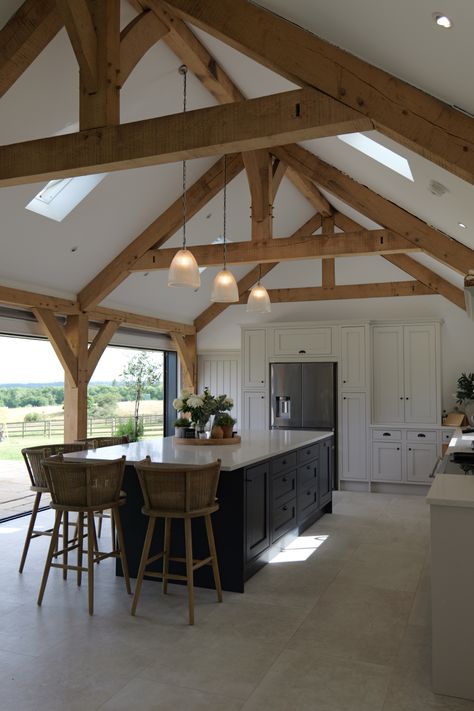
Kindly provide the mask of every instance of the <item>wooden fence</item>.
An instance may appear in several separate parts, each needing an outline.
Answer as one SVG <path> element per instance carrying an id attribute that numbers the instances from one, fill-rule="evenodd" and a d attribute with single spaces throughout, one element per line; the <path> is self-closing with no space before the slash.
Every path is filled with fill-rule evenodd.
<path id="1" fill-rule="evenodd" d="M 63 439 L 64 433 L 64 419 L 51 419 L 28 422 L 12 422 L 0 424 L 0 441 L 9 438 L 28 438 L 37 437 L 57 439 Z M 112 436 L 116 434 L 119 425 L 127 423 L 131 417 L 124 416 L 120 417 L 98 418 L 88 418 L 87 437 L 100 436 Z M 143 423 L 145 437 L 158 436 L 163 436 L 163 415 L 142 415 L 139 420 Z"/>

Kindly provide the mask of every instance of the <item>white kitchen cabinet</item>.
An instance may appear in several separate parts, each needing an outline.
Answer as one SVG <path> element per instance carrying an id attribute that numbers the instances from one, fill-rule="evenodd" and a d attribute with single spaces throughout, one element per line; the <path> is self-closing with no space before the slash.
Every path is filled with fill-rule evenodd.
<path id="1" fill-rule="evenodd" d="M 436 424 L 440 421 L 439 344 L 437 332 L 438 324 L 428 323 L 427 324 L 374 326 L 372 334 L 373 365 L 373 423 L 378 424 L 387 423 Z"/>
<path id="2" fill-rule="evenodd" d="M 364 326 L 342 326 L 340 335 L 341 341 L 341 362 L 340 364 L 342 385 L 343 389 L 354 388 L 362 389 L 366 387 L 366 330 Z"/>
<path id="3" fill-rule="evenodd" d="M 243 388 L 265 388 L 267 381 L 266 337 L 266 329 L 248 329 L 243 331 L 243 341 L 242 345 L 243 357 Z"/>
<path id="4" fill-rule="evenodd" d="M 375 481 L 402 482 L 403 478 L 403 467 L 402 442 L 377 442 L 372 443 L 372 473 L 371 478 Z"/>
<path id="5" fill-rule="evenodd" d="M 330 326 L 325 327 L 303 328 L 300 327 L 290 328 L 275 328 L 273 332 L 273 352 L 275 356 L 314 356 L 318 357 L 327 356 L 331 356 L 334 354 L 335 346 L 334 328 Z"/>
<path id="6" fill-rule="evenodd" d="M 242 408 L 242 429 L 247 430 L 264 430 L 268 429 L 268 411 L 267 399 L 265 391 L 243 391 Z"/>
<path id="7" fill-rule="evenodd" d="M 343 391 L 341 395 L 341 425 L 339 435 L 341 446 L 341 460 L 340 479 L 368 480 L 367 453 L 367 428 L 366 393 L 347 392 Z"/>
<path id="8" fill-rule="evenodd" d="M 433 443 L 425 443 L 421 444 L 417 442 L 407 442 L 406 451 L 406 478 L 408 482 L 421 483 L 431 483 L 430 475 L 432 472 L 438 457 L 439 448 L 437 444 Z"/>

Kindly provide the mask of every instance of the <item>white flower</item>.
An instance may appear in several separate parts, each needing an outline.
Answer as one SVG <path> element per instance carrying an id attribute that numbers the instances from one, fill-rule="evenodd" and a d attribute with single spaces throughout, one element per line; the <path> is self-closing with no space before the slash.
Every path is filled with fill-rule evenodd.
<path id="1" fill-rule="evenodd" d="M 185 399 L 192 395 L 193 395 L 193 390 L 189 388 L 182 388 L 180 393 L 180 397 L 181 399 Z"/>
<path id="2" fill-rule="evenodd" d="M 202 406 L 203 405 L 203 401 L 202 397 L 196 395 L 192 395 L 188 398 L 187 403 L 187 405 L 191 408 L 198 408 Z"/>
<path id="3" fill-rule="evenodd" d="M 178 410 L 178 411 L 182 409 L 184 404 L 182 399 L 178 398 L 177 398 L 175 399 L 174 399 L 172 404 L 173 404 L 174 409 Z"/>
<path id="4" fill-rule="evenodd" d="M 223 401 L 228 405 L 233 406 L 234 402 L 233 398 L 226 396 L 225 400 Z"/>

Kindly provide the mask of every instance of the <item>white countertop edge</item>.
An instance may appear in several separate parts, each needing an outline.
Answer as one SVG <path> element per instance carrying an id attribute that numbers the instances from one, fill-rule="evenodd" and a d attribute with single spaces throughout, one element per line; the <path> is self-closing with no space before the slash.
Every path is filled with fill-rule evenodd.
<path id="1" fill-rule="evenodd" d="M 426 498 L 427 503 L 431 506 L 445 506 L 469 508 L 474 508 L 474 477 L 470 476 L 453 474 L 438 474 L 435 479 Z"/>

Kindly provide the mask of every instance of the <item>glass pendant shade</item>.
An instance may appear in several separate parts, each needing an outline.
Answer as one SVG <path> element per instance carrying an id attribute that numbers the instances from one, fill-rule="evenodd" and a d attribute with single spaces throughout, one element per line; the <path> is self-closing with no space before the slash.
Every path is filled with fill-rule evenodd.
<path id="1" fill-rule="evenodd" d="M 211 298 L 211 302 L 226 303 L 231 303 L 239 301 L 238 287 L 235 278 L 231 272 L 225 268 L 219 271 L 214 280 Z"/>
<path id="2" fill-rule="evenodd" d="M 168 286 L 180 286 L 189 287 L 195 289 L 199 288 L 201 283 L 199 268 L 195 258 L 191 252 L 187 249 L 180 249 L 175 255 L 171 263 L 168 274 Z"/>
<path id="3" fill-rule="evenodd" d="M 271 302 L 266 288 L 259 283 L 258 283 L 251 289 L 248 300 L 246 311 L 256 313 L 267 313 L 271 311 Z"/>

